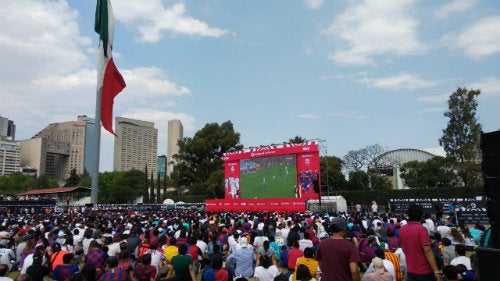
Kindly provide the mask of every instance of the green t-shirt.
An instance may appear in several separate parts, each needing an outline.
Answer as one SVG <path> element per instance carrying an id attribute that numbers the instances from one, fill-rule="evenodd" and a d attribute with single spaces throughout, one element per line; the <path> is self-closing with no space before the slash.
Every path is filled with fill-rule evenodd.
<path id="1" fill-rule="evenodd" d="M 171 265 L 174 267 L 175 275 L 179 280 L 191 280 L 191 274 L 190 276 L 189 266 L 193 264 L 193 263 L 192 259 L 190 255 L 177 255 L 173 257 L 171 261 Z"/>

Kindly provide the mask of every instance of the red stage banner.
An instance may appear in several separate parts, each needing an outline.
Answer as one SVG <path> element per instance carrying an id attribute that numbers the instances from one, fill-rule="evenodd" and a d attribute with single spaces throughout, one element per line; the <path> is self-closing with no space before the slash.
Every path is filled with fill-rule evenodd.
<path id="1" fill-rule="evenodd" d="M 304 199 L 286 198 L 271 198 L 267 199 L 238 199 L 234 200 L 230 199 L 225 199 L 205 200 L 205 210 L 211 212 L 222 212 L 226 211 L 237 212 L 304 212 L 306 209 L 306 204 Z"/>

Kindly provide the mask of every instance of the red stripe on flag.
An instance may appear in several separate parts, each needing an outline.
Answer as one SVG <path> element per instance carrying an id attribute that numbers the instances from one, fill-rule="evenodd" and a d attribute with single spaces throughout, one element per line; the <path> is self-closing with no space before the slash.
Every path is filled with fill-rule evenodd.
<path id="1" fill-rule="evenodd" d="M 113 130 L 112 124 L 113 112 L 113 108 L 114 98 L 127 86 L 122 76 L 118 70 L 115 65 L 112 56 L 107 64 L 104 75 L 103 79 L 103 83 L 101 97 L 101 121 L 104 128 L 108 131 L 116 136 Z"/>

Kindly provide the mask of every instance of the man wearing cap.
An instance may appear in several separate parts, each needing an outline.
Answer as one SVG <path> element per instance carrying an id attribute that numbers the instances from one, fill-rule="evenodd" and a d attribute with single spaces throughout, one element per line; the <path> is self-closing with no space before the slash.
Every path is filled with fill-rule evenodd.
<path id="1" fill-rule="evenodd" d="M 419 223 L 423 217 L 423 207 L 419 205 L 411 205 L 408 210 L 408 214 L 409 220 L 407 224 L 401 227 L 399 234 L 400 242 L 404 253 L 406 257 L 407 271 L 408 281 L 441 281 L 441 273 L 438 269 L 433 251 L 432 252 L 430 238 L 426 228 Z"/>
<path id="2" fill-rule="evenodd" d="M 329 238 L 321 240 L 318 248 L 316 252 L 316 258 L 319 262 L 320 267 L 322 274 L 321 279 L 326 280 L 334 280 L 357 281 L 361 281 L 360 271 L 357 263 L 361 261 L 358 250 L 351 241 L 345 239 L 347 232 L 347 222 L 345 219 L 336 217 L 332 221 L 331 228 L 333 235 Z"/>
<path id="3" fill-rule="evenodd" d="M 252 277 L 254 273 L 254 265 L 256 261 L 253 249 L 249 245 L 246 237 L 241 237 L 239 243 L 241 248 L 237 250 L 227 257 L 227 262 L 229 266 L 228 271 L 234 276 L 238 276 L 246 278 Z"/>

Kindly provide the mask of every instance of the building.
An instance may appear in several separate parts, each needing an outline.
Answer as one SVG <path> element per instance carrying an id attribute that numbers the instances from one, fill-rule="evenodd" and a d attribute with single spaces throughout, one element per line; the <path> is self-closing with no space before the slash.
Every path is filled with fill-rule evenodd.
<path id="1" fill-rule="evenodd" d="M 142 171 L 147 167 L 148 173 L 152 173 L 154 178 L 156 178 L 157 164 L 157 146 L 158 130 L 154 127 L 154 123 L 150 122 L 144 121 L 121 117 L 115 117 L 115 131 L 117 135 L 114 144 L 114 171 L 128 171 L 134 169 Z"/>
<path id="2" fill-rule="evenodd" d="M 180 120 L 176 119 L 168 120 L 168 125 L 167 148 L 167 173 L 168 177 L 172 173 L 174 164 L 174 160 L 173 155 L 177 154 L 179 151 L 178 141 L 183 139 L 183 126 Z"/>
<path id="3" fill-rule="evenodd" d="M 157 157 L 157 174 L 159 179 L 162 179 L 166 177 L 166 172 L 167 158 L 165 155 L 161 155 Z"/>
<path id="4" fill-rule="evenodd" d="M 7 118 L 0 116 L 0 140 L 6 140 L 15 141 L 15 133 L 16 127 L 14 123 L 14 121 L 10 120 Z"/>
<path id="5" fill-rule="evenodd" d="M 21 166 L 20 157 L 21 156 L 19 144 L 13 141 L 4 140 L 0 140 L 0 176 L 4 176 L 9 175 L 15 172 L 22 172 Z"/>
<path id="6" fill-rule="evenodd" d="M 376 158 L 373 162 L 378 163 L 377 169 L 386 176 L 391 178 L 393 183 L 393 189 L 403 189 L 407 188 L 404 184 L 403 180 L 400 176 L 400 167 L 404 164 L 411 161 L 415 161 L 424 162 L 436 156 L 428 152 L 416 149 L 397 149 L 382 154 Z"/>
<path id="7" fill-rule="evenodd" d="M 47 176 L 62 181 L 69 177 L 71 170 L 76 169 L 77 174 L 83 174 L 85 170 L 90 171 L 93 164 L 93 156 L 95 141 L 94 119 L 83 116 L 78 116 L 77 121 L 71 121 L 67 122 L 50 124 L 45 128 L 30 139 L 26 140 L 20 142 L 21 152 L 21 166 L 37 169 L 38 176 Z"/>

